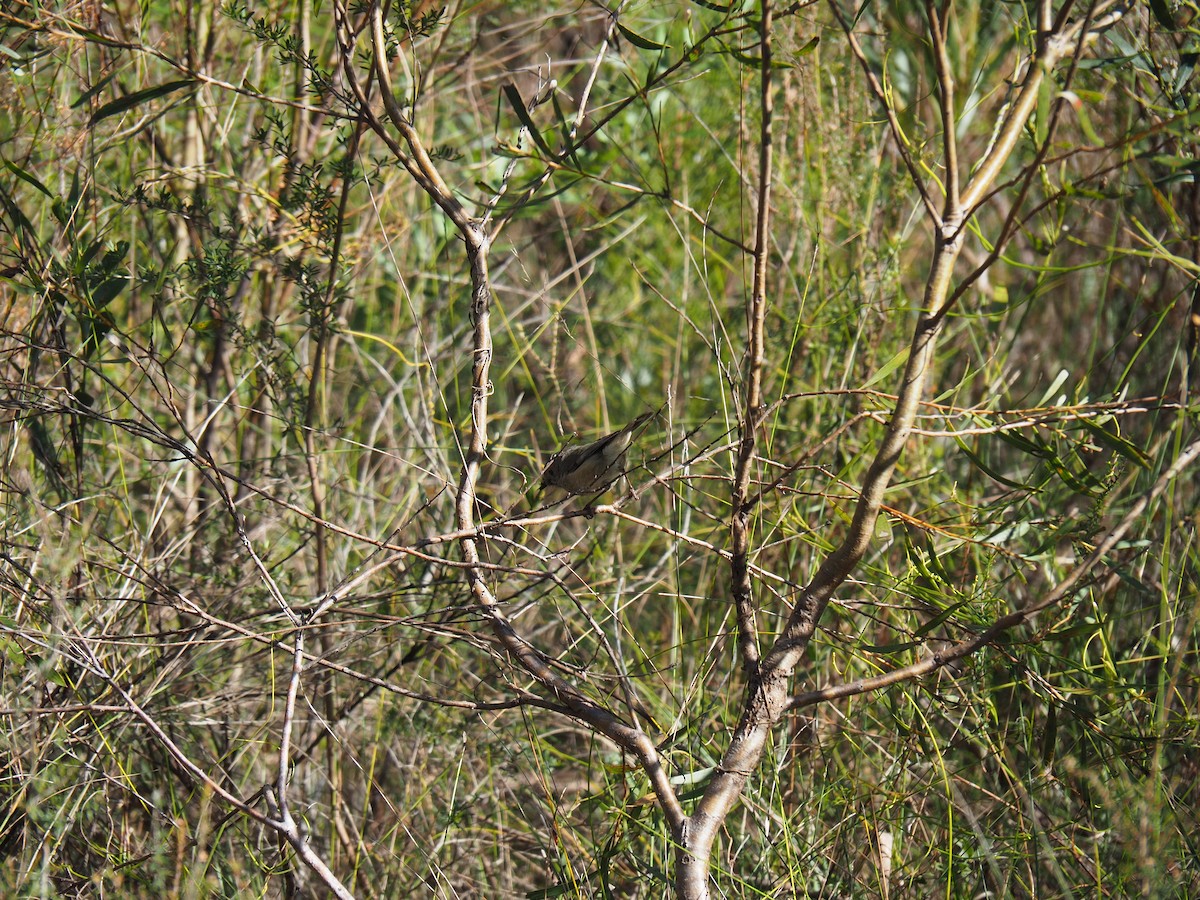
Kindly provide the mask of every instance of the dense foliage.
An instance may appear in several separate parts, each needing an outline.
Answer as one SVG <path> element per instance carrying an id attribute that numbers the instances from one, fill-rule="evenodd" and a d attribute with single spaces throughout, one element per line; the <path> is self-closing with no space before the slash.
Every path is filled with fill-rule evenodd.
<path id="1" fill-rule="evenodd" d="M 742 520 L 756 634 L 765 649 L 846 533 L 894 414 L 940 236 L 928 213 L 950 189 L 945 146 L 953 142 L 964 183 L 995 146 L 1039 42 L 1039 11 L 1079 25 L 1079 40 L 1044 79 L 1010 156 L 968 220 L 927 385 L 864 555 L 825 611 L 795 673 L 796 707 L 772 727 L 764 756 L 722 827 L 710 868 L 718 896 L 1197 896 L 1200 516 L 1194 472 L 1200 323 L 1198 6 L 1161 0 L 1115 14 L 1111 2 L 799 3 L 776 11 L 765 36 L 759 4 L 631 2 L 622 6 L 393 3 L 380 18 L 394 98 L 427 150 L 428 168 L 384 115 L 366 6 L 5 2 L 0 16 L 0 655 L 2 892 L 16 896 L 322 896 L 328 887 L 300 843 L 358 897 L 664 897 L 676 882 L 676 840 L 642 760 L 576 714 L 511 652 L 474 578 L 483 578 L 501 614 L 581 696 L 645 730 L 686 810 L 720 768 L 753 680 L 733 597 Z M 556 447 L 590 440 L 648 410 L 658 411 L 630 450 L 628 476 L 592 510 L 581 497 L 547 508 L 535 485 Z M 479 307 L 463 234 L 426 173 L 435 169 L 467 215 L 491 227 L 487 421 L 478 423 Z M 976 653 L 873 690 L 807 696 L 928 660 L 1006 620 Z M 762 353 L 753 355 L 756 258 L 763 268 Z M 474 484 L 469 435 L 488 437 Z M 761 377 L 761 407 L 746 401 L 754 371 Z"/>

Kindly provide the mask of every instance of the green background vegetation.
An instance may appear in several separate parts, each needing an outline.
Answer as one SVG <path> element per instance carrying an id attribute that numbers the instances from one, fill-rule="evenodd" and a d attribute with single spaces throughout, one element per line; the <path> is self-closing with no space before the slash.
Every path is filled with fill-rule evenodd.
<path id="1" fill-rule="evenodd" d="M 165 2 L 41 5 L 9 0 L 0 13 L 0 592 L 1 891 L 10 896 L 322 896 L 322 888 L 271 831 L 224 803 L 165 747 L 166 737 L 222 787 L 255 806 L 275 776 L 294 628 L 278 598 L 302 613 L 337 591 L 309 631 L 290 765 L 294 809 L 329 868 L 360 897 L 661 897 L 671 892 L 674 850 L 643 773 L 590 729 L 534 706 L 466 709 L 435 702 L 503 703 L 534 687 L 502 652 L 472 601 L 450 533 L 471 400 L 470 283 L 461 238 L 379 139 L 357 122 L 329 7 Z M 760 77 L 754 5 L 630 2 L 614 32 L 603 7 L 518 2 L 393 6 L 387 18 L 397 90 L 446 181 L 472 214 L 509 218 L 492 251 L 494 349 L 489 447 L 476 514 L 484 522 L 530 510 L 538 472 L 570 432 L 586 441 L 662 405 L 631 453 L 625 514 L 571 517 L 496 533 L 483 545 L 492 585 L 512 621 L 590 695 L 619 702 L 624 677 L 673 776 L 703 775 L 720 760 L 743 699 L 727 558 L 759 160 Z M 972 224 L 958 278 L 1000 253 L 952 308 L 928 393 L 864 562 L 827 611 L 795 685 L 798 692 L 903 667 L 1045 596 L 1195 439 L 1200 286 L 1196 4 L 1141 4 L 1050 80 L 1021 145 Z M 924 679 L 804 709 L 786 719 L 719 840 L 713 875 L 722 897 L 1196 896 L 1199 892 L 1196 485 L 1185 472 L 1077 593 L 971 658 Z M 790 597 L 839 540 L 891 409 L 934 239 L 881 108 L 828 7 L 802 3 L 776 12 L 774 158 L 765 383 L 751 554 L 763 630 L 779 628 Z M 960 159 L 980 159 L 1008 100 L 1014 68 L 1033 45 L 1030 3 L 953 3 L 951 51 Z M 928 186 L 944 178 L 932 59 L 920 3 L 866 3 L 855 29 Z M 585 119 L 572 139 L 574 113 L 594 73 Z"/>

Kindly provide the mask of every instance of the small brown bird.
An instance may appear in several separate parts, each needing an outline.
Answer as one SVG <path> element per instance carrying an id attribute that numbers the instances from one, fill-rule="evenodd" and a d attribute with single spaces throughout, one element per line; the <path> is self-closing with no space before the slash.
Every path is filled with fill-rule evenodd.
<path id="1" fill-rule="evenodd" d="M 595 441 L 581 446 L 567 448 L 554 455 L 542 473 L 541 483 L 542 489 L 557 488 L 571 495 L 598 494 L 608 489 L 624 472 L 626 453 L 633 440 L 634 432 L 656 413 L 648 412 L 639 416 L 622 428 Z"/>

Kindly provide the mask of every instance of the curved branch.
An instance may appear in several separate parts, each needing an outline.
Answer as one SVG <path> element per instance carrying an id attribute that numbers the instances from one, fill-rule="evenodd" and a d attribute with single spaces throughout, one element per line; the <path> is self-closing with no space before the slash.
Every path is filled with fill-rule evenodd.
<path id="1" fill-rule="evenodd" d="M 540 653 L 518 633 L 501 609 L 498 601 L 487 584 L 479 546 L 484 537 L 475 533 L 476 486 L 487 445 L 488 400 L 492 392 L 490 376 L 493 349 L 490 322 L 492 297 L 488 259 L 492 241 L 481 222 L 469 216 L 442 179 L 411 122 L 395 102 L 385 62 L 386 53 L 380 5 L 372 3 L 373 64 L 389 119 L 404 139 L 411 155 L 410 173 L 453 222 L 464 240 L 470 270 L 472 338 L 471 417 L 455 501 L 457 529 L 465 535 L 460 539 L 469 587 L 480 610 L 487 618 L 495 636 L 517 665 L 555 696 L 567 713 L 606 735 L 637 758 L 674 828 L 683 821 L 683 811 L 652 741 L 641 729 L 627 724 L 555 673 Z"/>
<path id="2" fill-rule="evenodd" d="M 915 163 L 901 145 L 901 153 L 936 227 L 933 257 L 894 411 L 865 477 L 851 523 L 841 545 L 827 556 L 808 585 L 802 590 L 775 645 L 766 653 L 750 683 L 744 711 L 712 780 L 687 823 L 676 880 L 677 892 L 687 900 L 706 900 L 708 865 L 715 837 L 763 756 L 769 731 L 791 708 L 788 683 L 835 591 L 845 582 L 868 549 L 884 496 L 915 421 L 932 367 L 937 341 L 950 304 L 954 267 L 964 242 L 966 218 L 1009 157 L 1032 110 L 1046 70 L 1071 48 L 1070 37 L 1082 27 L 1062 24 L 1063 31 L 1039 35 L 1038 53 L 1027 62 L 1019 96 L 958 206 L 948 202 L 945 215 L 937 211 L 918 176 Z M 886 113 L 899 141 L 898 121 L 841 11 L 833 1 L 832 8 Z M 955 155 L 946 147 L 947 159 Z"/>

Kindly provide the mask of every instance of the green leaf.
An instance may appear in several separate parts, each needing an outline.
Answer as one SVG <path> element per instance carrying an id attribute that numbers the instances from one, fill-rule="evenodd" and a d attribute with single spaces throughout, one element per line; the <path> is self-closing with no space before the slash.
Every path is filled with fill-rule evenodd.
<path id="1" fill-rule="evenodd" d="M 913 633 L 918 637 L 924 637 L 942 624 L 959 610 L 970 603 L 970 598 L 966 598 L 957 603 L 951 605 L 947 607 L 927 623 L 919 628 Z"/>
<path id="2" fill-rule="evenodd" d="M 127 96 L 116 99 L 98 109 L 89 119 L 89 126 L 93 126 L 101 120 L 124 112 L 129 109 L 158 98 L 183 89 L 192 87 L 197 83 L 191 79 L 185 79 L 171 82 L 136 92 Z"/>
<path id="3" fill-rule="evenodd" d="M 1055 455 L 1054 450 L 1041 441 L 1034 434 L 1034 439 L 1027 438 L 1014 431 L 1001 430 L 996 433 L 998 438 L 1022 452 L 1040 459 L 1052 459 Z"/>
<path id="4" fill-rule="evenodd" d="M 32 223 L 28 220 L 21 209 L 2 187 L 0 187 L 0 203 L 5 209 L 10 217 L 22 231 L 29 235 L 36 236 Z"/>
<path id="5" fill-rule="evenodd" d="M 911 649 L 921 647 L 924 641 L 903 641 L 891 644 L 869 645 L 864 645 L 863 649 L 868 652 L 880 654 L 890 654 L 901 653 Z"/>
<path id="6" fill-rule="evenodd" d="M 10 639 L 4 641 L 4 648 L 6 657 L 9 663 L 15 667 L 22 667 L 25 665 L 27 658 L 25 654 L 18 645 L 16 641 Z"/>
<path id="7" fill-rule="evenodd" d="M 697 785 L 678 792 L 678 799 L 683 802 L 687 802 L 693 800 L 698 799 L 704 795 L 707 789 L 706 785 Z"/>
<path id="8" fill-rule="evenodd" d="M 763 62 L 762 58 L 758 56 L 754 56 L 732 48 L 723 51 L 740 62 L 750 67 L 761 70 Z M 774 70 L 778 70 L 794 68 L 791 64 L 782 62 L 777 60 L 772 60 L 771 67 Z"/>
<path id="9" fill-rule="evenodd" d="M 868 381 L 861 385 L 862 390 L 871 387 L 884 380 L 899 367 L 907 362 L 910 348 L 906 346 L 896 354 L 878 370 L 874 374 Z"/>
<path id="10" fill-rule="evenodd" d="M 79 319 L 84 341 L 84 346 L 87 356 L 99 352 L 107 335 L 113 330 L 115 323 L 111 315 L 103 311 L 97 314 L 85 313 Z"/>
<path id="11" fill-rule="evenodd" d="M 1064 461 L 1057 458 L 1047 459 L 1047 464 L 1062 481 L 1070 488 L 1077 493 L 1091 497 L 1099 494 L 1102 484 L 1099 478 L 1085 471 L 1076 472 Z"/>
<path id="12" fill-rule="evenodd" d="M 105 46 L 109 46 L 123 50 L 128 49 L 125 43 L 117 39 L 83 27 L 68 21 L 64 21 L 63 25 L 68 28 L 74 33 L 84 38 L 90 43 L 95 43 Z"/>
<path id="13" fill-rule="evenodd" d="M 90 291 L 90 296 L 93 306 L 99 310 L 106 306 L 127 287 L 129 280 L 128 276 L 120 275 L 106 280 Z"/>
<path id="14" fill-rule="evenodd" d="M 6 168 L 20 179 L 41 192 L 48 197 L 53 198 L 53 194 L 34 176 L 10 161 L 6 159 L 2 161 Z"/>
<path id="15" fill-rule="evenodd" d="M 119 70 L 114 68 L 114 71 L 100 81 L 91 88 L 82 94 L 74 101 L 70 105 L 70 109 L 77 109 L 85 105 L 107 87 L 117 75 Z"/>
<path id="16" fill-rule="evenodd" d="M 570 890 L 569 886 L 563 885 L 536 890 L 526 893 L 526 900 L 555 900 L 555 898 L 566 896 Z"/>
<path id="17" fill-rule="evenodd" d="M 1053 760 L 1057 731 L 1057 708 L 1052 701 L 1048 707 L 1047 721 L 1044 727 L 1041 749 L 1041 758 L 1044 764 L 1048 764 Z"/>
<path id="18" fill-rule="evenodd" d="M 642 49 L 660 51 L 669 49 L 669 44 L 660 43 L 656 42 L 634 32 L 617 21 L 617 27 L 620 32 L 629 42 Z"/>
<path id="19" fill-rule="evenodd" d="M 803 45 L 795 51 L 795 56 L 801 56 L 806 55 L 814 51 L 820 43 L 820 36 L 815 36 L 811 38 Z"/>
<path id="20" fill-rule="evenodd" d="M 1053 79 L 1047 76 L 1043 78 L 1038 88 L 1037 105 L 1036 115 L 1034 117 L 1035 139 L 1038 146 L 1043 146 L 1048 136 L 1050 113 L 1052 104 L 1054 84 Z"/>
<path id="21" fill-rule="evenodd" d="M 79 170 L 77 167 L 72 176 L 71 188 L 67 196 L 65 205 L 68 212 L 68 216 L 73 216 L 80 207 L 80 202 L 84 195 L 84 189 L 81 183 L 79 175 Z"/>
<path id="22" fill-rule="evenodd" d="M 1149 0 L 1149 6 L 1162 27 L 1170 31 L 1176 31 L 1176 26 L 1169 8 L 1164 0 Z"/>
<path id="23" fill-rule="evenodd" d="M 1047 640 L 1052 640 L 1060 642 L 1074 641 L 1081 637 L 1089 637 L 1096 633 L 1100 626 L 1094 621 L 1081 621 L 1051 632 L 1047 634 Z"/>
<path id="24" fill-rule="evenodd" d="M 560 154 L 560 158 L 565 154 L 576 168 L 582 169 L 582 164 L 578 158 L 577 152 L 579 148 L 577 144 L 571 144 L 571 133 L 572 121 L 560 104 L 557 92 L 551 95 L 552 106 L 559 123 L 559 129 L 564 150 L 564 154 Z"/>
<path id="25" fill-rule="evenodd" d="M 99 252 L 104 248 L 104 244 L 99 241 L 94 241 L 87 244 L 82 252 L 74 261 L 73 268 L 78 274 L 82 275 Z"/>
<path id="26" fill-rule="evenodd" d="M 125 260 L 128 254 L 130 245 L 128 241 L 119 241 L 116 245 L 112 247 L 107 251 L 99 264 L 100 269 L 105 275 L 110 274 L 118 268 L 123 268 Z"/>
<path id="27" fill-rule="evenodd" d="M 969 449 L 960 438 L 958 441 L 960 448 L 963 452 L 974 465 L 990 477 L 1000 483 L 1013 488 L 1035 492 L 1040 489 L 1033 485 L 1016 481 L 1003 476 L 988 465 L 978 456 Z"/>
<path id="28" fill-rule="evenodd" d="M 1044 393 L 1036 405 L 1040 407 L 1048 405 L 1057 405 L 1057 401 L 1053 398 L 1058 394 L 1059 390 L 1069 376 L 1069 372 L 1065 369 L 1061 369 L 1054 380 Z"/>
<path id="29" fill-rule="evenodd" d="M 927 552 L 930 560 L 937 559 L 931 548 L 927 550 L 913 546 L 908 556 L 909 561 L 925 580 L 932 584 L 945 584 L 946 581 L 939 572 L 935 572 L 934 568 L 926 558 Z"/>
<path id="30" fill-rule="evenodd" d="M 1080 128 L 1084 135 L 1093 147 L 1104 147 L 1104 141 L 1095 130 L 1084 105 L 1080 104 L 1079 106 L 1074 107 L 1078 120 Z"/>
<path id="31" fill-rule="evenodd" d="M 502 89 L 514 112 L 537 146 L 546 156 L 551 158 L 555 155 L 546 144 L 538 128 L 530 116 L 518 89 L 512 83 L 504 85 Z"/>
<path id="32" fill-rule="evenodd" d="M 1145 452 L 1128 440 L 1104 428 L 1101 425 L 1083 418 L 1080 423 L 1097 441 L 1145 470 L 1150 468 L 1150 458 Z"/>

